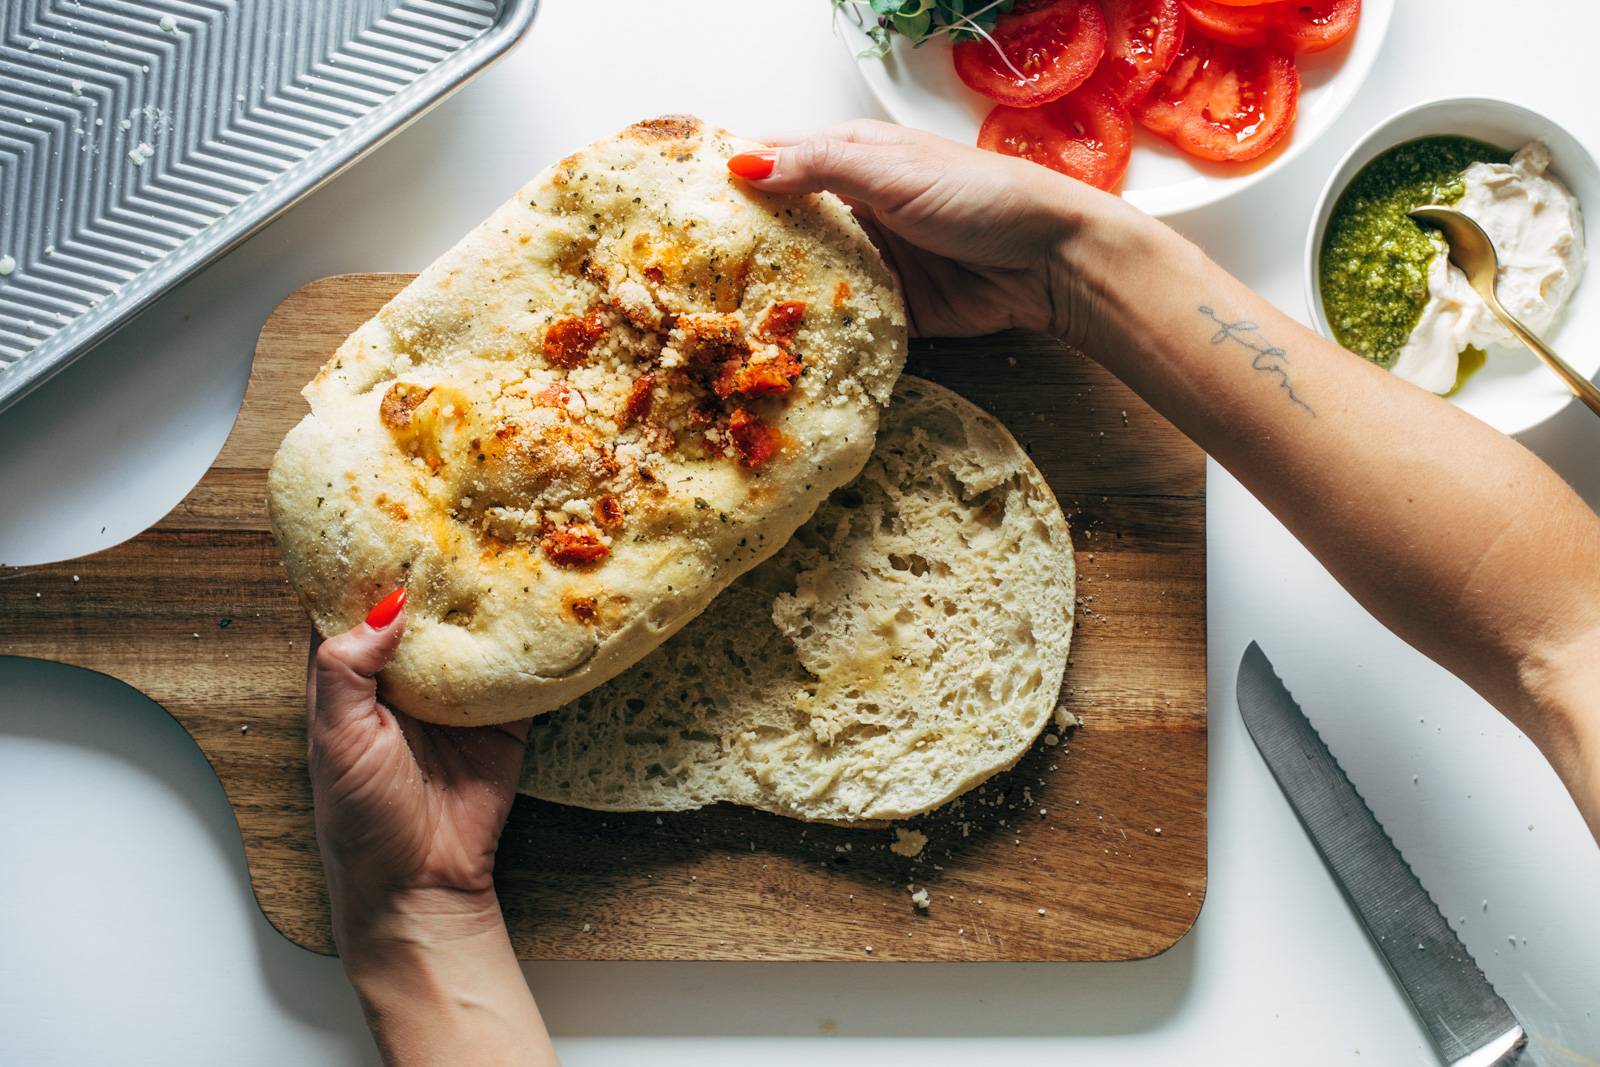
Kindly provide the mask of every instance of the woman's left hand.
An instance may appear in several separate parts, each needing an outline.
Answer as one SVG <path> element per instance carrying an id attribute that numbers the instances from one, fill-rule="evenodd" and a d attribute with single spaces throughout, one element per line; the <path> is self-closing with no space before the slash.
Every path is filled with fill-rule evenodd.
<path id="1" fill-rule="evenodd" d="M 327 875 L 336 944 L 386 1064 L 445 1063 L 556 1065 L 553 1046 L 517 962 L 492 883 L 498 840 L 512 804 L 529 722 L 472 728 L 426 725 L 378 700 L 376 678 L 403 637 L 405 592 L 399 590 L 375 607 L 365 622 L 315 647 L 307 681 L 309 760 L 315 805 L 316 832 Z"/>
<path id="2" fill-rule="evenodd" d="M 418 912 L 434 918 L 467 923 L 500 922 L 492 877 L 496 847 L 514 797 L 529 721 L 486 727 L 447 727 L 423 723 L 380 702 L 374 681 L 399 644 L 404 631 L 404 594 L 401 590 L 377 606 L 365 622 L 317 646 L 307 680 L 309 762 L 315 800 L 317 838 L 323 854 L 334 909 L 335 929 L 341 940 L 364 933 L 374 924 Z"/>

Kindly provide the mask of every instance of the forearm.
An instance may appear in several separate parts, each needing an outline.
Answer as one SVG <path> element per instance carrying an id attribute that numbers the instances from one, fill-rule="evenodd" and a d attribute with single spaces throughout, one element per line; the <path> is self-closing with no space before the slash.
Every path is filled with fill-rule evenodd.
<path id="1" fill-rule="evenodd" d="M 414 915 L 380 917 L 376 922 L 338 922 L 336 928 L 342 959 L 385 1063 L 404 1066 L 466 1063 L 528 1067 L 554 1067 L 558 1062 L 542 1019 L 516 959 L 496 905 L 493 914 L 434 914 L 421 921 Z"/>
<path id="2" fill-rule="evenodd" d="M 1566 693 L 1583 648 L 1600 649 L 1600 520 L 1553 472 L 1524 448 L 1455 408 L 1327 342 L 1277 311 L 1168 229 L 1119 210 L 1111 216 L 1114 250 L 1068 239 L 1057 273 L 1073 287 L 1061 303 L 1090 324 L 1070 335 L 1246 484 L 1381 622 L 1479 690 L 1537 742 L 1572 786 L 1582 775 L 1581 735 L 1593 732 L 1591 714 Z M 1594 826 L 1600 810 L 1592 778 L 1579 802 Z"/>

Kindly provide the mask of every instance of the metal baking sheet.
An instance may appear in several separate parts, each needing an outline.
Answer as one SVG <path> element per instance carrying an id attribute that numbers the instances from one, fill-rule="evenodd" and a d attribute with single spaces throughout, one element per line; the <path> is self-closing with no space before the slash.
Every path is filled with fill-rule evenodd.
<path id="1" fill-rule="evenodd" d="M 223 253 L 458 88 L 516 42 L 536 15 L 536 0 L 0 0 L 0 410 L 107 336 L 166 290 Z"/>

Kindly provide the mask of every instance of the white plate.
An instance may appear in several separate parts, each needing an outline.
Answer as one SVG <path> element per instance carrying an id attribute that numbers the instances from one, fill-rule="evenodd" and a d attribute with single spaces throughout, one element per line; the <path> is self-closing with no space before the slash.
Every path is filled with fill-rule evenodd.
<path id="1" fill-rule="evenodd" d="M 1123 188 L 1124 198 L 1150 214 L 1163 217 L 1209 205 L 1242 191 L 1277 170 L 1325 132 L 1354 97 L 1375 61 L 1390 23 L 1396 0 L 1364 0 L 1361 21 L 1350 39 L 1330 51 L 1300 58 L 1302 93 L 1295 127 L 1284 143 L 1260 159 L 1244 164 L 1220 165 L 1193 159 L 1143 129 L 1136 129 L 1135 146 Z M 936 133 L 967 144 L 975 143 L 978 129 L 994 103 L 966 88 L 954 73 L 949 44 L 942 38 L 913 49 L 900 35 L 893 35 L 893 49 L 885 58 L 859 57 L 858 65 L 880 105 L 900 124 Z M 869 44 L 846 4 L 836 18 L 842 37 L 855 54 Z"/>
<path id="2" fill-rule="evenodd" d="M 1505 101 L 1481 97 L 1435 100 L 1409 108 L 1380 123 L 1350 150 L 1327 182 L 1313 216 L 1305 250 L 1304 279 L 1312 324 L 1327 337 L 1334 337 L 1325 315 L 1318 286 L 1320 250 L 1327 222 L 1338 196 L 1365 165 L 1388 148 L 1417 138 L 1451 134 L 1471 137 L 1512 151 L 1533 140 L 1542 140 L 1551 151 L 1551 172 L 1575 195 L 1584 213 L 1585 246 L 1592 261 L 1597 233 L 1593 213 L 1600 210 L 1600 168 L 1587 150 L 1569 132 L 1541 114 Z M 1489 349 L 1487 363 L 1450 399 L 1463 409 L 1506 434 L 1518 434 L 1543 423 L 1575 399 L 1565 385 L 1530 352 L 1521 347 Z M 1575 369 L 1592 380 L 1600 369 L 1600 294 L 1588 269 L 1547 340 Z"/>

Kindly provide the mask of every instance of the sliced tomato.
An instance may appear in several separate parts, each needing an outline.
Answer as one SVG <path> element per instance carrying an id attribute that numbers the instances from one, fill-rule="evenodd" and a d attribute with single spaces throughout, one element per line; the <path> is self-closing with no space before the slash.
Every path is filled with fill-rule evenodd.
<path id="1" fill-rule="evenodd" d="M 1361 0 L 1281 0 L 1247 8 L 1228 5 L 1220 0 L 1183 0 L 1183 5 L 1194 27 L 1214 39 L 1245 47 L 1264 47 L 1295 54 L 1311 53 L 1328 49 L 1344 40 L 1357 25 L 1361 11 Z"/>
<path id="2" fill-rule="evenodd" d="M 1300 85 L 1298 72 L 1292 57 L 1263 49 L 1241 49 L 1191 32 L 1172 68 L 1134 111 L 1134 117 L 1146 127 L 1195 157 L 1216 161 L 1244 161 L 1263 155 L 1289 133 L 1296 113 Z"/>
<path id="3" fill-rule="evenodd" d="M 1034 107 L 1067 96 L 1093 74 L 1106 48 L 1106 23 L 1098 0 L 1019 0 L 1011 12 L 1000 17 L 990 35 L 992 40 L 965 41 L 952 48 L 956 73 L 967 86 L 996 102 L 1016 107 Z"/>
<path id="4" fill-rule="evenodd" d="M 1178 0 L 1102 0 L 1107 28 L 1106 51 L 1092 80 L 1106 87 L 1122 106 L 1130 106 L 1142 100 L 1149 90 L 1171 66 L 1181 48 L 1185 25 L 1184 11 Z"/>
<path id="5" fill-rule="evenodd" d="M 1104 190 L 1114 189 L 1125 174 L 1132 148 L 1132 118 L 1105 87 L 1091 82 L 1063 99 L 1035 108 L 994 107 L 981 126 L 977 143 L 980 148 L 1030 160 Z"/>

